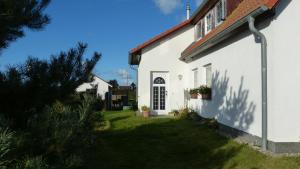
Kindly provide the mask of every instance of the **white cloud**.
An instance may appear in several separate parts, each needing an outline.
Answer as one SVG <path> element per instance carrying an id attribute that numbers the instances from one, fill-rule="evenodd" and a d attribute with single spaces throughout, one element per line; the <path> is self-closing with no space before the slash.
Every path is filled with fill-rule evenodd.
<path id="1" fill-rule="evenodd" d="M 129 70 L 124 69 L 120 69 L 116 71 L 116 75 L 118 76 L 121 81 L 121 83 L 125 85 L 129 85 L 133 82 L 133 78 L 132 75 L 127 71 Z"/>
<path id="2" fill-rule="evenodd" d="M 155 3 L 158 8 L 165 14 L 169 14 L 171 13 L 176 9 L 182 5 L 181 2 L 181 0 L 154 0 Z"/>
<path id="3" fill-rule="evenodd" d="M 197 7 L 202 3 L 202 0 L 195 0 L 195 3 Z"/>

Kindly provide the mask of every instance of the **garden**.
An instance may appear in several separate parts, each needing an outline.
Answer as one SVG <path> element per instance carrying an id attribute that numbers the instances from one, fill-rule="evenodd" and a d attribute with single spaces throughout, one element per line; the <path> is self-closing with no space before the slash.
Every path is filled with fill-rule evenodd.
<path id="1" fill-rule="evenodd" d="M 137 115 L 132 111 L 117 111 L 113 112 L 105 112 L 103 119 L 106 125 L 96 132 L 94 132 L 97 144 L 86 151 L 86 158 L 85 168 L 92 169 L 98 168 L 105 169 L 118 169 L 122 168 L 135 169 L 194 169 L 268 169 L 291 169 L 300 168 L 300 157 L 294 156 L 278 156 L 262 154 L 246 144 L 240 144 L 231 139 L 226 138 L 218 134 L 215 121 L 208 119 L 203 119 L 192 114 L 166 117 L 153 117 L 145 118 L 141 115 Z"/>

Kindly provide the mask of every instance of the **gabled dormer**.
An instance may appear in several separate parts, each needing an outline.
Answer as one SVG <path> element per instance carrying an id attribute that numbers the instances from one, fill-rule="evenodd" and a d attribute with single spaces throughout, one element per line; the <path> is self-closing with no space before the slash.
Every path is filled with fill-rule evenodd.
<path id="1" fill-rule="evenodd" d="M 228 0 L 219 0 L 213 3 L 215 4 L 208 10 L 206 14 L 201 17 L 199 21 L 195 24 L 195 41 L 198 41 L 210 32 L 216 27 L 220 25 L 226 17 L 227 5 L 226 7 L 227 1 Z"/>

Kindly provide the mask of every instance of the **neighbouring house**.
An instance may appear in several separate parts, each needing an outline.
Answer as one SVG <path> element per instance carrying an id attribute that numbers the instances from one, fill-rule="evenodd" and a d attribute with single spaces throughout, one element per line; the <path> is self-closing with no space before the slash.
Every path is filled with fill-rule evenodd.
<path id="1" fill-rule="evenodd" d="M 92 76 L 94 76 L 92 82 L 86 83 L 83 84 L 79 86 L 76 90 L 76 92 L 80 93 L 85 92 L 90 92 L 95 93 L 97 97 L 101 98 L 103 101 L 105 98 L 105 94 L 109 92 L 109 88 L 112 87 L 110 84 L 101 78 L 95 75 Z"/>
<path id="2" fill-rule="evenodd" d="M 252 143 L 262 145 L 263 151 L 267 149 L 277 153 L 300 152 L 300 114 L 298 98 L 300 94 L 299 86 L 300 78 L 300 54 L 299 50 L 300 20 L 300 1 L 296 0 L 204 0 L 200 6 L 190 18 L 178 25 L 164 32 L 131 50 L 129 56 L 129 64 L 138 66 L 138 104 L 139 108 L 144 105 L 150 106 L 152 115 L 167 115 L 171 110 L 186 107 L 194 109 L 203 117 L 217 119 L 220 124 L 220 129 L 234 136 L 238 136 Z M 194 99 L 189 96 L 188 91 L 202 85 L 211 86 L 212 94 L 212 100 Z"/>
<path id="3" fill-rule="evenodd" d="M 111 91 L 111 109 L 117 110 L 120 109 L 126 109 L 135 105 L 136 99 L 136 91 L 135 84 L 133 83 L 129 86 L 118 86 L 117 88 L 113 88 Z"/>

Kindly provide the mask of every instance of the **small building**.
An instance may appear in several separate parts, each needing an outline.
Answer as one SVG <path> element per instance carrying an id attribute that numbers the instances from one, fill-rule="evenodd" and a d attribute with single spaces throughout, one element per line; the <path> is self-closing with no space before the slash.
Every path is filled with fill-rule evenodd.
<path id="1" fill-rule="evenodd" d="M 208 118 L 215 118 L 220 123 L 221 127 L 229 133 L 247 138 L 249 142 L 261 143 L 262 147 L 277 153 L 288 152 L 300 152 L 300 115 L 298 98 L 300 94 L 298 88 L 300 80 L 299 53 L 300 17 L 300 1 L 296 0 L 204 0 L 200 6 L 192 16 L 185 21 L 138 46 L 130 51 L 129 58 L 129 64 L 138 66 L 138 104 L 139 108 L 144 105 L 149 106 L 153 115 L 166 115 L 172 110 L 188 107 L 197 111 L 199 115 Z M 196 100 L 190 97 L 186 92 L 202 85 L 210 86 L 212 93 L 212 100 L 205 100 L 200 97 Z"/>
<path id="2" fill-rule="evenodd" d="M 81 92 L 95 92 L 96 95 L 103 100 L 105 99 L 105 94 L 109 92 L 109 88 L 112 87 L 110 84 L 101 78 L 95 75 L 94 74 L 93 81 L 89 83 L 85 83 L 79 86 L 76 90 L 76 92 L 80 93 Z M 92 91 L 93 90 L 95 91 Z"/>

